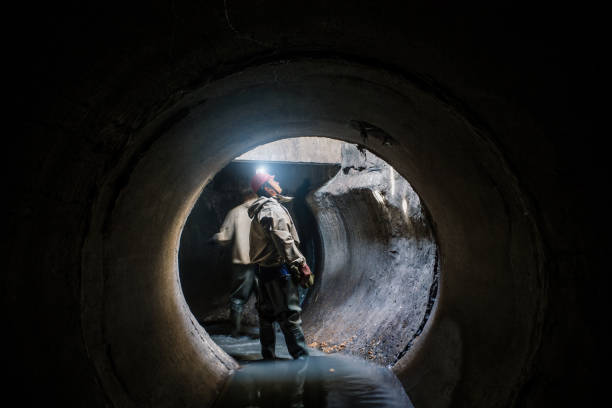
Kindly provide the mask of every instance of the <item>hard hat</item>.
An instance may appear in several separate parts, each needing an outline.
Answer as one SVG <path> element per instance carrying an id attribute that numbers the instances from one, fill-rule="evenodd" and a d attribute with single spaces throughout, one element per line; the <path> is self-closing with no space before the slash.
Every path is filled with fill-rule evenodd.
<path id="1" fill-rule="evenodd" d="M 257 193 L 263 184 L 270 180 L 274 179 L 274 176 L 269 174 L 265 172 L 259 172 L 261 173 L 256 173 L 253 177 L 251 181 L 251 188 L 255 194 L 256 193 Z"/>

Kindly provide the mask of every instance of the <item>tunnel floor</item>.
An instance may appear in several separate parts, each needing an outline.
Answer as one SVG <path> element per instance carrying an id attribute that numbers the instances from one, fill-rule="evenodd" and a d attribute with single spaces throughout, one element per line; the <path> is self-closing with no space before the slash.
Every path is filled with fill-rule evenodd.
<path id="1" fill-rule="evenodd" d="M 231 376 L 225 388 L 213 408 L 226 407 L 315 407 L 319 408 L 344 407 L 413 407 L 400 382 L 389 369 L 351 357 L 339 355 L 331 356 L 311 356 L 304 361 L 282 360 L 271 362 L 251 362 L 244 365 Z"/>
<path id="2" fill-rule="evenodd" d="M 230 325 L 224 322 L 205 326 L 205 328 L 215 343 L 221 347 L 224 351 L 235 359 L 240 363 L 261 360 L 262 358 L 260 350 L 259 335 L 259 331 L 258 327 L 250 326 L 243 326 L 239 337 L 233 337 L 229 335 L 230 331 Z M 276 347 L 275 351 L 276 355 L 279 359 L 283 359 L 292 360 L 285 343 L 283 335 L 276 323 Z M 317 349 L 309 347 L 310 356 L 323 356 L 327 354 Z"/>
<path id="3" fill-rule="evenodd" d="M 233 337 L 228 334 L 230 330 L 229 324 L 221 323 L 205 327 L 212 339 L 226 352 L 237 360 L 241 366 L 229 379 L 213 408 L 230 407 L 318 407 L 413 407 L 400 382 L 390 369 L 351 356 L 338 354 L 327 354 L 317 349 L 309 348 L 311 355 L 305 360 L 292 360 L 287 350 L 281 330 L 276 329 L 276 352 L 278 360 L 271 362 L 261 360 L 260 348 L 257 327 L 248 326 L 243 328 L 241 337 Z"/>

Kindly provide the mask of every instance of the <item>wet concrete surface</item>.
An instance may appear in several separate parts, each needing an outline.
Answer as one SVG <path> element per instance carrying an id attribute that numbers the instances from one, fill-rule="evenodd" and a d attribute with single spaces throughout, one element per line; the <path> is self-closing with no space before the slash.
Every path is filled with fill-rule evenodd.
<path id="1" fill-rule="evenodd" d="M 226 407 L 329 407 L 413 407 L 400 382 L 389 369 L 351 357 L 338 355 L 312 356 L 304 360 L 280 360 L 272 362 L 250 362 L 242 365 L 229 379 L 224 390 L 214 405 L 215 408 Z"/>
<path id="2" fill-rule="evenodd" d="M 230 329 L 229 325 L 225 323 L 219 323 L 205 326 L 206 330 L 214 341 L 228 354 L 239 362 L 246 362 L 262 360 L 259 338 L 259 328 L 250 326 L 243 327 L 241 331 L 241 335 L 237 337 L 233 337 L 229 335 Z M 291 360 L 292 359 L 287 349 L 283 335 L 276 323 L 276 346 L 275 350 L 277 358 L 282 359 Z M 315 348 L 308 347 L 311 356 L 324 356 L 327 354 Z"/>
<path id="3" fill-rule="evenodd" d="M 277 330 L 276 350 L 278 359 L 274 361 L 262 361 L 259 347 L 258 330 L 253 327 L 244 328 L 242 336 L 234 337 L 227 335 L 227 325 L 220 324 L 206 327 L 212 338 L 218 345 L 239 362 L 240 366 L 228 380 L 214 407 L 306 407 L 414 407 L 400 382 L 390 369 L 353 357 L 340 354 L 327 354 L 319 350 L 310 348 L 311 356 L 304 360 L 292 360 L 289 355 L 281 332 Z"/>

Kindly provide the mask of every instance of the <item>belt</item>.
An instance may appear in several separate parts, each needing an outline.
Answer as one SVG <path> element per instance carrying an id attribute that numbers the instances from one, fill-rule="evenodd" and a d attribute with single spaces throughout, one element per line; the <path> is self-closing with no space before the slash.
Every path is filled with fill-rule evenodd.
<path id="1" fill-rule="evenodd" d="M 284 263 L 279 265 L 266 267 L 259 265 L 257 271 L 257 275 L 259 279 L 263 282 L 267 282 L 278 278 L 288 276 L 292 276 L 288 268 Z"/>

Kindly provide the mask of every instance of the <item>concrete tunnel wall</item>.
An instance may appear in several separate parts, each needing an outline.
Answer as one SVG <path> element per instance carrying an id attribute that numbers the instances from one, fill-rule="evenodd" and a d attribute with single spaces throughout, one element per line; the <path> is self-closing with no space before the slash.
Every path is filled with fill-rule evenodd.
<path id="1" fill-rule="evenodd" d="M 442 275 L 437 309 L 416 344 L 393 368 L 417 406 L 522 406 L 587 404 L 598 388 L 598 361 L 606 287 L 599 247 L 601 230 L 587 222 L 602 209 L 600 201 L 589 199 L 602 183 L 597 139 L 586 116 L 592 99 L 582 97 L 580 109 L 570 109 L 568 53 L 580 60 L 571 44 L 589 32 L 566 31 L 563 19 L 517 6 L 471 10 L 466 5 L 412 7 L 409 13 L 391 4 L 286 5 L 282 2 L 208 5 L 179 1 L 169 5 L 154 2 L 143 8 L 96 3 L 23 12 L 28 18 L 13 54 L 19 63 L 13 84 L 20 86 L 12 97 L 21 133 L 8 144 L 10 180 L 9 243 L 2 286 L 8 348 L 9 387 L 24 403 L 46 401 L 68 406 L 188 406 L 211 404 L 234 364 L 196 324 L 184 302 L 177 277 L 177 246 L 183 224 L 203 185 L 232 158 L 260 143 L 291 136 L 323 135 L 365 145 L 409 180 L 430 212 L 439 246 Z M 593 76 L 580 76 L 588 93 Z M 554 9 L 555 16 L 568 17 L 569 11 Z M 360 132 L 352 123 L 373 124 Z"/>
<path id="2" fill-rule="evenodd" d="M 413 182 L 436 221 L 440 248 L 440 268 L 444 271 L 437 313 L 427 332 L 419 339 L 425 346 L 436 344 L 436 338 L 451 342 L 442 348 L 430 346 L 426 368 L 413 368 L 398 360 L 396 372 L 414 398 L 441 405 L 431 395 L 446 396 L 438 389 L 419 395 L 424 387 L 456 388 L 463 370 L 463 380 L 483 393 L 494 384 L 501 395 L 487 397 L 509 399 L 511 390 L 499 389 L 500 384 L 520 382 L 525 365 L 529 365 L 541 307 L 540 297 L 516 300 L 506 295 L 517 283 L 533 294 L 541 290 L 538 239 L 519 190 L 512 179 L 508 180 L 501 161 L 459 117 L 449 115 L 444 104 L 407 82 L 383 71 L 331 62 L 298 62 L 280 67 L 265 65 L 221 80 L 185 98 L 177 110 L 190 106 L 188 113 L 161 134 L 154 123 L 144 130 L 159 135 L 133 169 L 128 182 L 113 202 L 112 216 L 104 221 L 108 224 L 93 229 L 85 247 L 83 295 L 92 308 L 83 315 L 85 339 L 95 364 L 102 373 L 113 366 L 113 374 L 102 378 L 110 389 L 136 403 L 170 404 L 175 395 L 181 395 L 189 405 L 212 400 L 229 371 L 237 365 L 209 339 L 187 308 L 178 286 L 177 253 L 181 229 L 204 184 L 250 140 L 260 144 L 281 136 L 313 134 L 359 142 L 384 157 Z M 363 133 L 349 126 L 355 118 L 379 125 L 386 133 L 371 132 L 365 141 Z M 490 176 L 499 181 L 499 189 L 474 192 L 473 187 L 488 181 Z M 465 151 L 468 144 L 470 153 L 482 155 L 475 161 L 465 154 L 446 159 L 447 152 Z M 484 382 L 480 373 L 500 363 Z M 521 253 L 509 262 L 507 250 Z M 461 332 L 461 319 L 473 332 Z M 455 194 L 462 196 L 461 205 L 447 205 L 456 201 Z M 513 234 L 508 237 L 506 224 L 511 223 Z M 445 306 L 454 312 L 450 316 L 443 313 Z M 444 150 L 434 142 L 444 140 Z M 471 288 L 457 283 L 471 281 Z M 110 356 L 102 344 L 114 350 Z M 453 317 L 461 309 L 462 318 Z M 523 216 L 509 217 L 514 211 Z M 402 358 L 409 361 L 411 352 Z"/>
<path id="3" fill-rule="evenodd" d="M 437 248 L 429 220 L 419 198 L 408 182 L 389 165 L 368 151 L 357 146 L 345 143 L 342 147 L 341 169 L 327 184 L 309 194 L 308 201 L 317 222 L 321 244 L 319 278 L 313 290 L 305 300 L 303 318 L 306 338 L 327 352 L 339 351 L 356 355 L 390 368 L 408 351 L 426 323 L 436 298 L 438 282 Z"/>
<path id="4" fill-rule="evenodd" d="M 82 296 L 88 307 L 83 314 L 84 339 L 102 382 L 112 399 L 122 403 L 171 405 L 178 394 L 189 405 L 212 401 L 228 372 L 238 366 L 214 344 L 188 311 L 178 285 L 177 250 L 181 229 L 205 182 L 244 149 L 283 136 L 314 134 L 362 143 L 391 163 L 414 184 L 436 221 L 443 275 L 436 315 L 427 333 L 422 337 L 426 367 L 409 367 L 410 354 L 396 364 L 396 371 L 412 397 L 438 406 L 447 402 L 440 388 L 455 390 L 460 379 L 481 392 L 494 388 L 500 395 L 488 394 L 488 398 L 508 399 L 510 391 L 500 385 L 519 382 L 532 356 L 542 298 L 525 296 L 542 290 L 538 279 L 540 272 L 537 236 L 514 180 L 508 180 L 504 164 L 462 117 L 448 113 L 448 106 L 410 83 L 385 72 L 343 63 L 307 61 L 279 66 L 264 65 L 221 80 L 191 94 L 171 110 L 187 113 L 169 127 L 162 117 L 142 130 L 157 137 L 133 168 L 118 196 L 99 197 L 96 205 L 113 207 L 95 213 L 109 216 L 92 219 L 93 225 L 84 247 Z M 367 141 L 360 132 L 347 124 L 356 118 L 380 125 L 392 140 L 387 144 L 374 132 Z M 473 189 L 496 178 L 498 189 Z M 527 292 L 506 296 L 515 284 L 525 288 Z M 509 262 L 507 251 L 519 253 Z M 461 332 L 461 324 L 469 325 L 471 331 Z M 450 342 L 443 347 L 433 346 L 442 341 Z M 485 379 L 480 375 L 494 368 Z M 507 236 L 509 222 L 513 235 Z"/>

